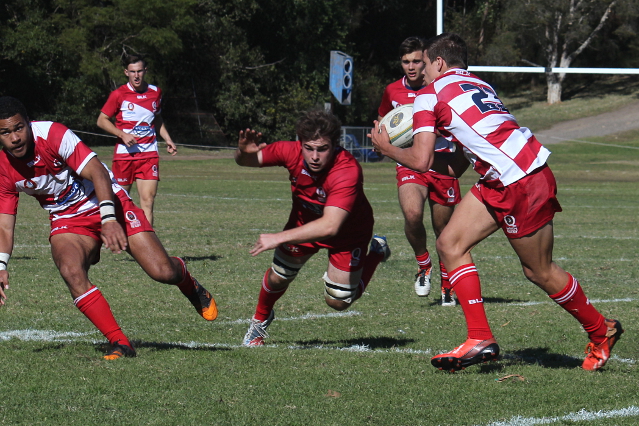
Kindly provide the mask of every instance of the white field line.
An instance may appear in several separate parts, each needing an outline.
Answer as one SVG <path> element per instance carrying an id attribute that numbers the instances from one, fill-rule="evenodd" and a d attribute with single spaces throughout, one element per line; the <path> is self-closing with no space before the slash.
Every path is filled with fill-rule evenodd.
<path id="1" fill-rule="evenodd" d="M 509 420 L 489 423 L 485 426 L 529 426 L 543 424 L 588 421 L 594 422 L 600 419 L 611 419 L 625 417 L 639 417 L 639 407 L 635 406 L 631 406 L 625 408 L 613 410 L 591 412 L 584 409 L 574 413 L 570 413 L 563 416 L 538 418 L 517 416 L 513 417 Z"/>

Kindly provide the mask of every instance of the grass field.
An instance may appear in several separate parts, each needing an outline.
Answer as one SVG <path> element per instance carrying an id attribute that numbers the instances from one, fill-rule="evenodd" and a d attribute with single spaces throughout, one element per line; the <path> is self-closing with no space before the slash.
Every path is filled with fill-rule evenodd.
<path id="1" fill-rule="evenodd" d="M 412 289 L 415 262 L 403 233 L 401 213 L 397 203 L 393 163 L 364 164 L 366 192 L 375 211 L 376 232 L 387 236 L 394 254 L 381 266 L 364 296 L 348 311 L 336 314 L 324 304 L 322 277 L 327 257 L 322 251 L 310 261 L 278 304 L 266 347 L 251 349 L 239 346 L 257 299 L 261 276 L 272 260 L 269 252 L 253 258 L 247 253 L 260 232 L 276 232 L 284 225 L 290 205 L 290 190 L 284 169 L 241 169 L 229 158 L 204 158 L 200 152 L 183 149 L 179 158 L 161 162 L 162 180 L 156 206 L 156 230 L 170 254 L 187 257 L 191 271 L 217 298 L 221 316 L 212 324 L 202 320 L 176 288 L 153 283 L 128 256 L 102 251 L 102 261 L 92 269 L 92 280 L 104 293 L 121 325 L 137 347 L 138 358 L 103 361 L 104 339 L 75 307 L 53 264 L 47 242 L 49 226 L 46 215 L 31 198 L 21 198 L 14 251 L 9 268 L 12 279 L 6 306 L 0 309 L 0 424 L 69 425 L 474 425 L 635 425 L 639 423 L 638 369 L 639 273 L 639 132 L 619 136 L 614 143 L 628 148 L 566 143 L 549 146 L 564 211 L 555 218 L 555 260 L 578 278 L 593 303 L 604 315 L 619 319 L 627 330 L 603 371 L 587 373 L 579 368 L 587 338 L 577 322 L 525 279 L 505 237 L 499 232 L 474 249 L 475 258 L 482 280 L 487 313 L 502 350 L 501 360 L 453 374 L 438 371 L 429 364 L 433 355 L 454 348 L 466 338 L 461 308 L 438 307 L 438 297 L 418 298 Z M 476 178 L 470 170 L 461 180 L 466 190 Z M 99 149 L 102 159 L 109 158 L 110 149 Z"/>

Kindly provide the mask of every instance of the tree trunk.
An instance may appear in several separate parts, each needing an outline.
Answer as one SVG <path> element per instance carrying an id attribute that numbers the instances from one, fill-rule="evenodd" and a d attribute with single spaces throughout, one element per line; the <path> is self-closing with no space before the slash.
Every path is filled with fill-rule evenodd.
<path id="1" fill-rule="evenodd" d="M 566 74 L 564 73 L 556 74 L 558 73 L 546 73 L 547 79 L 547 100 L 548 104 L 553 104 L 561 102 L 563 84 Z"/>

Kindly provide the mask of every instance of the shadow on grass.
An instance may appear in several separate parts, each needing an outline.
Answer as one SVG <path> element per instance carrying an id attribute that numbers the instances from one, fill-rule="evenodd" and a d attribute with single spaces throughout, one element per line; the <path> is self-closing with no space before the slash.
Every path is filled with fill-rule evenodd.
<path id="1" fill-rule="evenodd" d="M 484 297 L 484 303 L 496 304 L 515 303 L 526 303 L 531 301 L 517 298 L 511 298 L 489 297 Z M 441 306 L 441 300 L 435 298 L 427 304 L 430 306 Z"/>
<path id="2" fill-rule="evenodd" d="M 216 261 L 223 258 L 223 256 L 213 255 L 209 255 L 211 256 L 181 256 L 186 262 L 201 261 L 205 260 Z M 136 260 L 129 256 L 118 259 L 114 260 L 117 262 L 136 262 L 134 261 Z"/>
<path id="3" fill-rule="evenodd" d="M 391 337 L 365 337 L 363 338 L 359 338 L 339 340 L 330 341 L 326 340 L 307 340 L 297 341 L 296 344 L 310 348 L 319 346 L 334 345 L 344 345 L 344 349 L 355 346 L 365 347 L 369 350 L 384 349 L 406 346 L 407 344 L 414 343 L 415 339 L 399 339 Z"/>
<path id="4" fill-rule="evenodd" d="M 136 349 L 145 348 L 149 348 L 158 351 L 171 350 L 176 349 L 192 351 L 207 351 L 211 352 L 224 351 L 230 351 L 232 348 L 209 346 L 194 346 L 187 344 L 176 343 L 154 342 L 132 340 L 131 342 Z M 105 343 L 95 344 L 95 350 L 105 354 L 111 349 L 110 345 Z"/>
<path id="5" fill-rule="evenodd" d="M 583 360 L 571 356 L 560 354 L 550 352 L 550 348 L 544 347 L 538 347 L 534 348 L 527 348 L 514 351 L 505 354 L 500 358 L 503 365 L 519 365 L 523 364 L 536 365 L 546 368 L 565 369 L 572 369 L 581 366 Z"/>

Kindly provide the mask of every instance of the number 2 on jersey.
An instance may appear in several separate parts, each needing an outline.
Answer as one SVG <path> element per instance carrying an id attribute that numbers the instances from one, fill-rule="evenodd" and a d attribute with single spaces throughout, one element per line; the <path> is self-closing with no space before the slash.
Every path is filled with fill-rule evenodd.
<path id="1" fill-rule="evenodd" d="M 483 87 L 468 83 L 464 83 L 459 85 L 464 92 L 475 91 L 472 95 L 472 100 L 482 113 L 484 113 L 492 111 L 509 112 L 498 97 L 494 91 L 487 87 Z"/>

